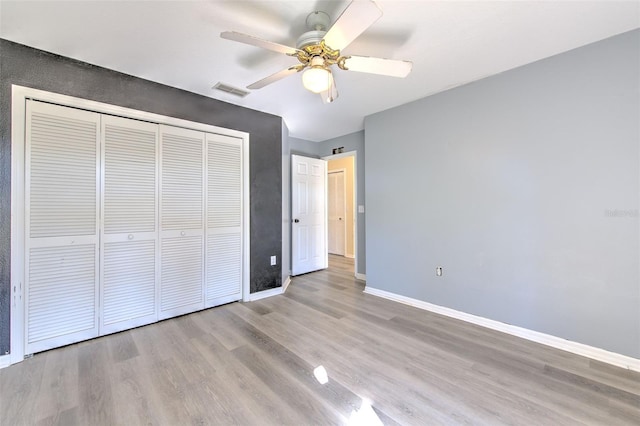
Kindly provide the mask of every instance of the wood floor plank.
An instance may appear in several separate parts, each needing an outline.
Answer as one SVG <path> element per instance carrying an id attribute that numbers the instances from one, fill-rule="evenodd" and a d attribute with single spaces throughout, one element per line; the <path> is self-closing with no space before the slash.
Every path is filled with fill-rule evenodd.
<path id="1" fill-rule="evenodd" d="M 214 339 L 208 338 L 206 339 L 195 339 L 193 343 L 203 355 L 209 364 L 213 368 L 218 379 L 214 385 L 226 393 L 232 402 L 232 407 L 240 405 L 249 414 L 253 421 L 244 422 L 244 424 L 302 424 L 306 421 L 303 414 L 290 410 L 279 394 L 275 392 L 266 385 L 230 351 Z"/>
<path id="2" fill-rule="evenodd" d="M 78 418 L 78 407 L 74 407 L 69 409 L 68 409 L 40 420 L 37 422 L 37 426 L 72 426 L 81 425 Z"/>
<path id="3" fill-rule="evenodd" d="M 114 405 L 119 408 L 115 411 L 116 423 L 124 425 L 137 424 L 159 424 L 160 420 L 158 416 L 158 411 L 153 403 L 153 396 L 146 390 L 150 383 L 139 373 L 141 366 L 137 359 L 133 357 L 113 364 L 109 374 L 113 391 L 112 396 Z"/>
<path id="4" fill-rule="evenodd" d="M 336 381 L 331 381 L 327 383 L 320 383 L 314 375 L 314 370 L 318 365 L 306 361 L 285 346 L 281 344 L 235 313 L 242 309 L 234 309 L 230 314 L 234 316 L 234 321 L 244 321 L 245 323 L 242 327 L 256 339 L 254 345 L 266 353 L 275 365 L 279 365 L 284 370 L 289 372 L 304 386 L 321 400 L 330 405 L 343 415 L 347 415 L 360 406 L 361 399 Z"/>
<path id="5" fill-rule="evenodd" d="M 19 364 L 0 370 L 0 425 L 8 424 L 11 425 L 27 425 L 35 423 L 36 419 L 43 417 L 37 412 L 37 396 L 40 390 L 48 353 L 45 353 L 40 356 L 27 359 Z"/>
<path id="6" fill-rule="evenodd" d="M 130 359 L 139 355 L 138 349 L 130 331 L 124 331 L 123 332 L 117 333 L 109 340 L 109 347 L 113 361 L 117 363 Z"/>
<path id="7" fill-rule="evenodd" d="M 111 365 L 108 354 L 108 339 L 96 339 L 88 342 L 84 342 L 78 345 L 78 368 L 79 418 L 81 424 L 98 424 L 102 425 L 115 423 L 115 406 L 113 402 L 109 373 Z"/>
<path id="8" fill-rule="evenodd" d="M 210 335 L 215 337 L 216 340 L 222 343 L 227 350 L 231 350 L 245 345 L 249 342 L 233 329 L 228 322 L 223 316 L 217 315 L 213 311 L 207 310 L 190 315 L 195 323 L 197 324 Z"/>
<path id="9" fill-rule="evenodd" d="M 310 424 L 341 424 L 344 420 L 339 413 L 332 412 L 323 402 L 317 399 L 298 382 L 290 379 L 288 374 L 279 367 L 275 367 L 265 360 L 265 353 L 254 347 L 248 345 L 237 348 L 232 351 L 233 355 L 248 368 L 265 384 L 273 391 L 281 395 L 293 411 L 305 414 L 305 417 Z"/>
<path id="10" fill-rule="evenodd" d="M 288 298 L 274 298 L 268 301 L 273 308 L 274 312 L 290 319 L 289 324 L 297 323 L 307 328 L 306 332 L 332 338 L 334 343 L 341 345 L 350 346 L 356 344 L 364 343 L 365 338 L 359 334 L 355 326 L 351 327 L 347 326 L 341 326 L 337 319 L 328 317 L 305 305 Z"/>
<path id="11" fill-rule="evenodd" d="M 345 313 L 336 309 L 333 309 L 323 304 L 312 297 L 292 291 L 285 294 L 285 297 L 287 297 L 331 317 L 339 319 L 345 316 Z"/>
<path id="12" fill-rule="evenodd" d="M 47 416 L 54 425 L 61 419 L 72 417 L 75 412 L 71 409 L 78 406 L 79 402 L 78 388 L 77 384 L 78 378 L 78 351 L 76 345 L 72 345 L 56 351 L 48 351 L 41 384 L 36 401 L 37 406 L 38 420 Z"/>
<path id="13" fill-rule="evenodd" d="M 234 303 L 38 354 L 23 362 L 0 370 L 0 425 L 166 425 L 201 424 L 280 425 L 335 424 L 436 425 L 466 424 L 497 425 L 640 425 L 640 374 L 461 321 L 363 293 L 364 283 L 354 278 L 353 260 L 331 255 L 329 269 L 293 278 L 286 293 L 254 302 Z M 315 377 L 320 366 L 326 371 L 326 382 Z"/>
<path id="14" fill-rule="evenodd" d="M 546 365 L 544 368 L 545 373 L 551 375 L 557 379 L 578 385 L 582 388 L 587 388 L 621 403 L 628 404 L 633 407 L 640 408 L 640 395 L 590 379 L 550 365 Z"/>

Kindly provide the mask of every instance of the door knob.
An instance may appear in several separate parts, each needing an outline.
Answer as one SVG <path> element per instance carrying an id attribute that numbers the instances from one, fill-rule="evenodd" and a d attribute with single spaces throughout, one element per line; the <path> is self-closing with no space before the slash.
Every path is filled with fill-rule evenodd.
<path id="1" fill-rule="evenodd" d="M 294 223 L 299 223 L 299 219 L 295 218 L 297 219 L 294 219 Z"/>

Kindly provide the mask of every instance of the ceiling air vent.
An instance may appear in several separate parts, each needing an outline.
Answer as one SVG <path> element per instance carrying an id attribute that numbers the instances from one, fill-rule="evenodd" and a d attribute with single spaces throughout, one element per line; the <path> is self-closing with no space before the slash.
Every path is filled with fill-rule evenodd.
<path id="1" fill-rule="evenodd" d="M 213 89 L 219 90 L 242 98 L 247 96 L 250 92 L 242 89 L 237 88 L 221 82 L 219 82 L 213 86 Z"/>

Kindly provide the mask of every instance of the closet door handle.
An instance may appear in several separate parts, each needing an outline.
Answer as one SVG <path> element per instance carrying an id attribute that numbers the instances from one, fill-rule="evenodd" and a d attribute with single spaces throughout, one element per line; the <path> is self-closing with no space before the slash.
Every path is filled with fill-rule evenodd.
<path id="1" fill-rule="evenodd" d="M 134 235 L 133 234 L 129 234 L 127 238 L 129 239 L 127 240 L 132 240 L 134 239 Z"/>
<path id="2" fill-rule="evenodd" d="M 183 236 L 187 235 L 186 234 L 186 232 L 185 231 L 181 231 L 180 235 Z"/>

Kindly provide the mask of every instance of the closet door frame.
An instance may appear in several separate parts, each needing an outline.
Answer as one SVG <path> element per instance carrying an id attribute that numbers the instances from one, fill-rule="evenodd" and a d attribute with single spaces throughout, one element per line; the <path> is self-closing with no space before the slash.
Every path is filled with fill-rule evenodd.
<path id="1" fill-rule="evenodd" d="M 250 230 L 249 141 L 250 137 L 248 133 L 206 124 L 189 121 L 79 98 L 26 87 L 13 84 L 11 104 L 11 228 L 11 258 L 10 327 L 11 342 L 10 363 L 14 364 L 22 361 L 25 356 L 25 203 L 25 166 L 26 104 L 28 99 L 96 112 L 151 122 L 240 138 L 242 142 L 243 204 L 242 221 L 243 225 L 242 270 L 242 301 L 248 301 L 250 297 Z"/>

